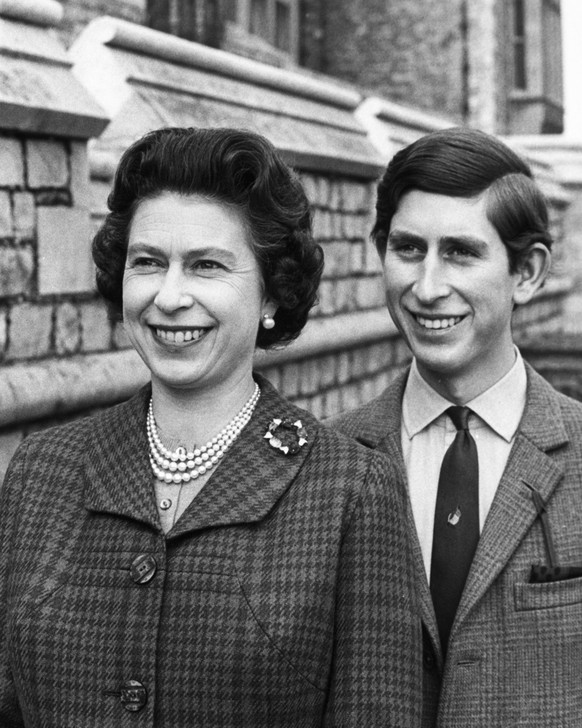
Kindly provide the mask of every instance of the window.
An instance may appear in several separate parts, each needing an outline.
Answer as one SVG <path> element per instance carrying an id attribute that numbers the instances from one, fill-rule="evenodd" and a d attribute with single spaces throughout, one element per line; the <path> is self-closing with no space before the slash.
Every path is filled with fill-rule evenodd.
<path id="1" fill-rule="evenodd" d="M 524 0 L 513 0 L 513 72 L 514 70 L 513 82 L 514 88 L 524 90 L 527 88 L 526 54 L 526 38 L 525 15 Z"/>
<path id="2" fill-rule="evenodd" d="M 228 15 L 228 19 L 235 23 L 247 33 L 261 39 L 274 49 L 297 59 L 298 51 L 299 0 L 228 0 L 227 6 L 236 5 L 236 10 Z"/>

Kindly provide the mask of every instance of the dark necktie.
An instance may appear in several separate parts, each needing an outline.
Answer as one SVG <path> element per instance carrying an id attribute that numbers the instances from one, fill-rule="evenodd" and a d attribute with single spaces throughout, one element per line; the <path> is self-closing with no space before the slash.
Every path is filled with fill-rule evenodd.
<path id="1" fill-rule="evenodd" d="M 471 411 L 465 407 L 451 407 L 446 412 L 453 422 L 457 430 L 455 438 L 444 457 L 440 472 L 435 512 L 431 566 L 430 585 L 443 650 L 446 655 L 449 636 L 456 612 L 479 539 L 479 517 L 478 456 L 475 442 L 468 428 L 468 418 Z"/>

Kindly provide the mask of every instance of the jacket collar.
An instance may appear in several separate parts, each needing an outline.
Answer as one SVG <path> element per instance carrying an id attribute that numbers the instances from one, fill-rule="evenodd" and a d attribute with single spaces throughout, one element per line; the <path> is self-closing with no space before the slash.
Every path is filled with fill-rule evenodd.
<path id="1" fill-rule="evenodd" d="M 283 399 L 264 378 L 256 376 L 261 388 L 261 396 L 251 419 L 203 488 L 169 533 L 168 538 L 208 527 L 260 521 L 268 514 L 293 481 L 303 465 L 313 443 L 318 425 L 312 416 Z M 91 434 L 91 453 L 85 456 L 85 505 L 89 510 L 119 515 L 145 523 L 161 531 L 155 500 L 144 424 L 152 388 L 148 385 L 129 401 L 96 418 Z M 301 420 L 307 431 L 307 443 L 294 455 L 286 455 L 271 446 L 264 436 L 273 418 Z"/>

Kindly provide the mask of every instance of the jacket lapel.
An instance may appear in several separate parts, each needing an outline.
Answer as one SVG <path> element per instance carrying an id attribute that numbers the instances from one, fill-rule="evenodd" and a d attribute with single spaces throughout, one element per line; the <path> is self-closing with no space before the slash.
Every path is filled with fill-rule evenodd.
<path id="1" fill-rule="evenodd" d="M 301 468 L 310 449 L 318 426 L 315 419 L 284 400 L 264 378 L 256 377 L 261 387 L 261 397 L 252 418 L 201 491 L 168 534 L 170 539 L 191 531 L 216 526 L 255 522 L 265 517 L 292 482 Z M 85 506 L 90 510 L 119 515 L 148 524 L 157 530 L 161 528 L 155 503 L 145 424 L 151 388 L 148 384 L 140 393 L 123 405 L 113 408 L 95 420 L 96 426 L 91 432 L 91 441 L 85 463 Z M 272 420 L 289 418 L 294 422 L 299 418 L 307 430 L 307 442 L 296 455 L 287 455 L 272 447 L 264 436 Z"/>
<path id="2" fill-rule="evenodd" d="M 91 438 L 87 445 L 84 468 L 85 474 L 84 504 L 87 509 L 98 512 L 103 512 L 127 517 L 147 524 L 158 530 L 160 526 L 153 493 L 152 477 L 148 456 L 148 444 L 145 427 L 147 409 L 152 388 L 148 385 L 124 404 L 111 408 L 91 421 L 92 428 L 87 428 Z"/>
<path id="3" fill-rule="evenodd" d="M 451 635 L 454 638 L 455 627 L 461 623 L 471 609 L 483 596 L 506 565 L 537 517 L 531 493 L 532 486 L 546 503 L 563 476 L 563 468 L 558 465 L 548 452 L 567 443 L 568 438 L 554 390 L 531 367 L 527 366 L 528 387 L 525 411 L 503 475 L 484 526 Z"/>
<path id="4" fill-rule="evenodd" d="M 261 389 L 261 396 L 252 418 L 228 452 L 215 472 L 169 533 L 167 538 L 173 538 L 192 531 L 212 527 L 256 522 L 264 519 L 294 480 L 301 468 L 312 446 L 318 425 L 312 416 L 298 409 L 282 398 L 264 378 L 257 376 Z M 274 418 L 281 419 L 300 420 L 307 432 L 307 443 L 294 455 L 286 454 L 271 446 L 264 436 Z"/>

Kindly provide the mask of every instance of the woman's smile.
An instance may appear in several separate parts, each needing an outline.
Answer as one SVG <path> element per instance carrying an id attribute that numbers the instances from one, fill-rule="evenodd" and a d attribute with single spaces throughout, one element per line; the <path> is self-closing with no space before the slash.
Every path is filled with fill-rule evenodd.
<path id="1" fill-rule="evenodd" d="M 187 327 L 183 328 L 169 327 L 149 326 L 156 338 L 161 339 L 164 343 L 168 343 L 176 345 L 192 343 L 196 343 L 206 335 L 213 327 Z"/>

